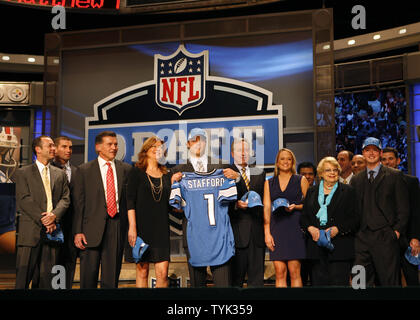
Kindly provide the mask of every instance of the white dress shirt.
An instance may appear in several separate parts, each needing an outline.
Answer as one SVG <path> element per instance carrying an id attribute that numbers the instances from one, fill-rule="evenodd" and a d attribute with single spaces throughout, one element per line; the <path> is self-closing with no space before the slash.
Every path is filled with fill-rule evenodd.
<path id="1" fill-rule="evenodd" d="M 43 177 L 43 171 L 45 167 L 49 168 L 48 169 L 48 178 L 50 182 L 50 186 L 51 184 L 51 180 L 50 167 L 49 162 L 46 166 L 43 164 L 37 160 L 36 159 L 36 164 L 38 168 L 39 172 L 41 176 L 42 179 Z"/>
<path id="2" fill-rule="evenodd" d="M 353 172 L 346 178 L 345 179 L 340 176 L 339 178 L 339 182 L 347 184 L 350 184 L 350 182 L 354 174 L 353 173 Z"/>
<path id="3" fill-rule="evenodd" d="M 98 155 L 98 161 L 101 173 L 104 190 L 105 194 L 105 199 L 107 196 L 107 187 L 106 180 L 108 168 L 107 162 L 110 162 L 112 167 L 114 180 L 117 208 L 117 212 L 119 212 L 118 190 L 117 175 L 114 159 L 113 161 L 107 161 L 102 158 Z"/>
<path id="4" fill-rule="evenodd" d="M 206 155 L 204 155 L 200 157 L 199 158 L 190 156 L 190 160 L 191 164 L 192 164 L 195 171 L 198 171 L 198 161 L 201 161 L 204 169 L 204 173 L 205 172 L 209 171 L 207 170 L 208 160 Z"/>
<path id="5" fill-rule="evenodd" d="M 66 175 L 67 175 L 68 181 L 70 184 L 71 180 L 71 168 L 70 163 L 68 160 L 64 166 Z"/>

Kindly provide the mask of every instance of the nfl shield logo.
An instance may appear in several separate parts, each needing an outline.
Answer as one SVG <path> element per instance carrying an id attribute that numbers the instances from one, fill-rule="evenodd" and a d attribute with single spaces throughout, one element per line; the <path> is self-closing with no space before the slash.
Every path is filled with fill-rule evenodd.
<path id="1" fill-rule="evenodd" d="M 187 51 L 183 45 L 180 45 L 177 51 L 169 56 L 163 56 L 157 53 L 154 58 L 154 63 L 156 87 L 156 101 L 159 106 L 163 108 L 174 110 L 180 115 L 187 109 L 200 105 L 205 100 L 205 85 L 208 63 L 208 51 L 204 51 L 198 54 L 193 54 Z"/>

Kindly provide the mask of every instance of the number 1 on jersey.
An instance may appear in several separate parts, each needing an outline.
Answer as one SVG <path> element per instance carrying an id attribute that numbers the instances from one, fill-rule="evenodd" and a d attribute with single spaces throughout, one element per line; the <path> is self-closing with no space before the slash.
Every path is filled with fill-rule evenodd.
<path id="1" fill-rule="evenodd" d="M 208 216 L 210 225 L 213 226 L 217 225 L 216 224 L 215 220 L 214 201 L 214 194 L 204 194 L 204 199 L 207 200 Z"/>

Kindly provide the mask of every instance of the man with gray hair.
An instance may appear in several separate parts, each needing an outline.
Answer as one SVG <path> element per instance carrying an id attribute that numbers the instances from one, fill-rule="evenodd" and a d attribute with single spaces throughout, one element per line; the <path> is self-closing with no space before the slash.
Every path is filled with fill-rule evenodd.
<path id="1" fill-rule="evenodd" d="M 251 145 L 245 138 L 240 138 L 233 141 L 231 147 L 231 153 L 234 163 L 230 168 L 239 174 L 239 178 L 236 181 L 238 200 L 235 204 L 230 204 L 229 213 L 235 241 L 235 255 L 232 259 L 232 285 L 242 287 L 245 279 L 246 273 L 248 275 L 247 286 L 258 286 L 262 287 L 264 284 L 264 266 L 265 250 L 264 231 L 263 206 L 252 206 L 250 201 L 242 201 L 241 198 L 249 191 L 255 191 L 263 200 L 264 185 L 266 174 L 262 169 L 254 166 L 250 167 Z"/>

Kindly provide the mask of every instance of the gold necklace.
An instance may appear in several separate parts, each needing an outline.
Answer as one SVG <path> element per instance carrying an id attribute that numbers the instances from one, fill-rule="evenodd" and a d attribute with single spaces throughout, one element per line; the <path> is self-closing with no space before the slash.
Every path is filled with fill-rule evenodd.
<path id="1" fill-rule="evenodd" d="M 160 178 L 160 184 L 157 186 L 154 185 L 150 178 L 149 174 L 146 173 L 151 187 L 152 195 L 153 198 L 155 202 L 160 202 L 162 195 L 163 185 L 162 178 L 163 174 Z"/>

